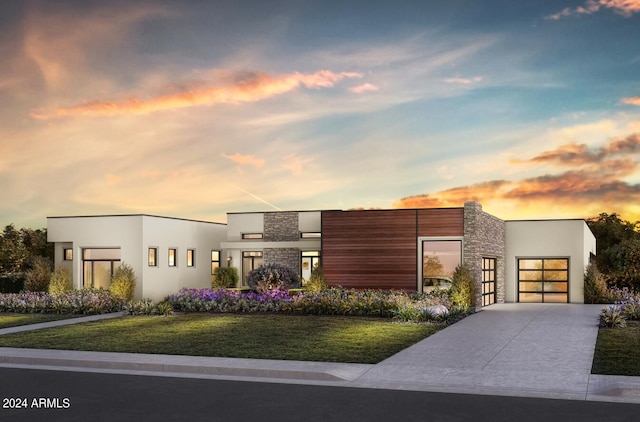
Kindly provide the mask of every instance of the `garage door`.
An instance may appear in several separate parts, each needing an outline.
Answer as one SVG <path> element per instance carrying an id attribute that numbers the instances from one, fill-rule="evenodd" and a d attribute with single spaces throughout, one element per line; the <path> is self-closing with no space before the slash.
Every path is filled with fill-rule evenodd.
<path id="1" fill-rule="evenodd" d="M 541 303 L 545 302 L 564 303 L 568 303 L 568 286 L 569 264 L 568 258 L 520 258 L 518 261 L 518 302 L 534 302 Z"/>

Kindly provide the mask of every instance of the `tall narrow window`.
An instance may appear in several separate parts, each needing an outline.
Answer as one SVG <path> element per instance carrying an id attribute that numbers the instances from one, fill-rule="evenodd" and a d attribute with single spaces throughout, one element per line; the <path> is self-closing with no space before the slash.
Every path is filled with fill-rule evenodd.
<path id="1" fill-rule="evenodd" d="M 66 261 L 72 261 L 73 259 L 73 249 L 69 248 L 65 248 L 63 251 L 63 259 Z"/>
<path id="2" fill-rule="evenodd" d="M 195 250 L 193 249 L 187 249 L 187 267 L 194 267 L 195 265 Z"/>
<path id="3" fill-rule="evenodd" d="M 243 285 L 247 285 L 247 280 L 249 272 L 259 267 L 263 262 L 263 251 L 243 251 L 243 275 L 242 279 Z"/>
<path id="4" fill-rule="evenodd" d="M 158 265 L 158 248 L 154 247 L 152 247 L 148 249 L 148 266 L 153 267 L 157 267 Z"/>
<path id="5" fill-rule="evenodd" d="M 177 254 L 177 249 L 175 248 L 169 248 L 168 251 L 168 266 L 171 267 L 176 267 L 177 265 L 177 258 L 176 260 Z"/>
<path id="6" fill-rule="evenodd" d="M 496 291 L 495 287 L 496 275 L 496 258 L 482 258 L 482 306 L 487 306 L 493 304 L 496 300 Z"/>
<path id="7" fill-rule="evenodd" d="M 214 275 L 216 267 L 217 268 L 219 268 L 220 264 L 220 251 L 216 250 L 212 250 L 211 253 L 211 275 Z"/>
<path id="8" fill-rule="evenodd" d="M 301 277 L 304 281 L 308 281 L 310 277 L 313 270 L 320 265 L 320 251 L 302 251 L 301 254 Z"/>

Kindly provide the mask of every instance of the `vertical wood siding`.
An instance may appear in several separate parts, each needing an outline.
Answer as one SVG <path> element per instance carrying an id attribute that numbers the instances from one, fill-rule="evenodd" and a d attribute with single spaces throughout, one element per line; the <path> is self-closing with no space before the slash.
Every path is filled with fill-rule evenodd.
<path id="1" fill-rule="evenodd" d="M 417 236 L 463 236 L 463 209 L 455 209 L 423 209 L 347 211 L 322 211 L 322 264 L 325 273 L 331 285 L 341 285 L 348 288 L 399 289 L 410 291 L 415 291 L 417 287 Z"/>

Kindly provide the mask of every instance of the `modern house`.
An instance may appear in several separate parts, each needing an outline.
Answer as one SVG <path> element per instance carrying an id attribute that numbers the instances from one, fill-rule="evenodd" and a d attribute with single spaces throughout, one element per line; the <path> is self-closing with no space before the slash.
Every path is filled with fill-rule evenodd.
<path id="1" fill-rule="evenodd" d="M 107 287 L 111 273 L 119 262 L 126 262 L 134 268 L 139 279 L 135 296 L 159 300 L 183 287 L 209 287 L 213 270 L 220 265 L 236 267 L 241 275 L 240 285 L 246 285 L 247 274 L 263 263 L 277 262 L 288 266 L 307 280 L 315 266 L 321 265 L 330 283 L 360 289 L 368 288 L 397 289 L 420 292 L 448 285 L 456 265 L 466 262 L 477 282 L 479 307 L 499 302 L 542 302 L 583 303 L 584 270 L 595 255 L 595 239 L 584 220 L 550 220 L 504 221 L 483 211 L 480 203 L 468 202 L 463 207 L 423 209 L 292 211 L 229 213 L 225 224 L 143 215 L 73 217 L 49 217 L 48 222 L 48 239 L 56 244 L 56 264 L 72 267 L 74 287 Z"/>

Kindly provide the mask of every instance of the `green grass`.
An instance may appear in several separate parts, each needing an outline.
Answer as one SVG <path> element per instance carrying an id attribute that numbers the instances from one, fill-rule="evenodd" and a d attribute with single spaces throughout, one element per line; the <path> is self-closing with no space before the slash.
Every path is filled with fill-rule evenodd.
<path id="1" fill-rule="evenodd" d="M 620 329 L 600 328 L 597 339 L 593 364 L 592 369 L 593 374 L 617 375 L 640 376 L 640 322 L 634 321 L 629 321 L 626 328 Z"/>
<path id="2" fill-rule="evenodd" d="M 404 324 L 376 318 L 322 316 L 200 314 L 184 314 L 161 317 L 126 317 L 21 333 L 0 336 L 0 347 L 13 347 L 163 354 L 294 360 L 364 363 L 376 363 L 443 328 L 429 324 Z"/>
<path id="3" fill-rule="evenodd" d="M 0 329 L 6 328 L 40 323 L 45 322 L 67 319 L 75 316 L 52 314 L 31 314 L 9 313 L 0 313 Z"/>

